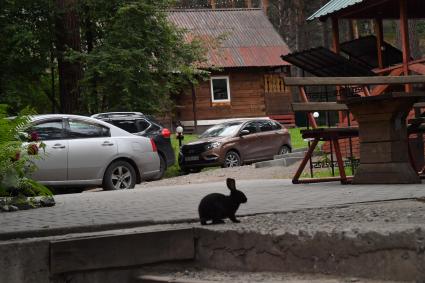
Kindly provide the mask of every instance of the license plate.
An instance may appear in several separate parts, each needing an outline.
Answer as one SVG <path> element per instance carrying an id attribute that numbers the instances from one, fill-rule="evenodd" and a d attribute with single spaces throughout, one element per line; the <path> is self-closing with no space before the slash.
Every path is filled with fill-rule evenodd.
<path id="1" fill-rule="evenodd" d="M 199 156 L 188 156 L 184 158 L 186 159 L 184 160 L 189 161 L 195 161 L 199 160 Z"/>

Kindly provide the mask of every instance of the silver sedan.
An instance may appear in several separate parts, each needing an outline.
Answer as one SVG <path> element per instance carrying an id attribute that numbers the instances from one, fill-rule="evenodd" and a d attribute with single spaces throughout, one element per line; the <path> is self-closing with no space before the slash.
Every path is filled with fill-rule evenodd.
<path id="1" fill-rule="evenodd" d="M 102 186 L 105 190 L 127 189 L 132 188 L 143 180 L 152 178 L 159 173 L 160 163 L 155 143 L 149 138 L 134 135 L 108 123 L 84 116 L 55 114 L 32 116 L 31 126 L 28 130 L 28 134 L 35 133 L 45 145 L 45 154 L 40 150 L 41 158 L 35 160 L 37 170 L 30 176 L 43 184 L 54 187 L 65 186 Z"/>

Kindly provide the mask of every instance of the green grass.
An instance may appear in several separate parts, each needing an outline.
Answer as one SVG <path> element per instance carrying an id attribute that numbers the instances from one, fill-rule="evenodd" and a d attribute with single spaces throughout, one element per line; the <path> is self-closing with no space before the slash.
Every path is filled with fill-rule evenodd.
<path id="1" fill-rule="evenodd" d="M 179 144 L 178 140 L 177 140 L 175 135 L 172 135 L 171 138 L 172 146 L 174 150 L 176 157 L 176 163 L 172 166 L 168 168 L 165 174 L 164 178 L 168 178 L 178 176 L 183 174 L 180 170 L 180 168 L 178 164 Z M 307 142 L 304 141 L 301 136 L 300 132 L 300 128 L 291 128 L 293 129 L 289 129 L 289 131 L 291 135 L 291 140 L 293 149 L 307 147 Z M 198 139 L 198 135 L 189 134 L 185 134 L 181 144 L 185 144 Z"/>
<path id="2" fill-rule="evenodd" d="M 332 173 L 331 168 L 327 168 L 325 169 L 313 169 L 313 178 L 318 178 L 335 177 L 339 177 L 339 169 L 337 168 L 334 169 L 334 175 L 332 175 Z M 309 171 L 308 166 L 306 166 L 305 172 L 301 174 L 301 178 L 312 178 L 312 177 Z M 348 168 L 345 168 L 345 172 L 346 176 L 351 176 L 353 175 L 352 170 L 349 166 Z"/>
<path id="3" fill-rule="evenodd" d="M 306 148 L 308 147 L 308 143 L 305 141 L 303 139 L 300 132 L 303 128 L 291 128 L 289 130 L 291 137 L 291 141 L 292 147 L 293 149 L 302 148 Z"/>
<path id="4" fill-rule="evenodd" d="M 165 174 L 164 178 L 168 178 L 178 176 L 183 174 L 180 170 L 180 168 L 178 164 L 179 146 L 179 142 L 175 135 L 171 135 L 171 141 L 174 152 L 176 157 L 176 161 L 174 165 L 168 168 Z M 198 135 L 186 134 L 185 133 L 183 141 L 182 139 L 182 144 L 185 144 L 198 139 Z"/>

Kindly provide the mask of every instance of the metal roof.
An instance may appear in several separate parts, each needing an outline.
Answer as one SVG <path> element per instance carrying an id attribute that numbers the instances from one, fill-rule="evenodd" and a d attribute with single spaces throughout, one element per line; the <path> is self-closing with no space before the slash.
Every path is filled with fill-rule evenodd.
<path id="1" fill-rule="evenodd" d="M 353 61 L 370 69 L 378 68 L 378 57 L 376 49 L 377 47 L 377 40 L 375 36 L 369 35 L 370 36 L 361 37 L 357 39 L 350 41 L 345 42 L 340 44 L 341 51 L 350 56 L 350 60 Z M 402 56 L 402 52 L 390 44 L 384 41 L 382 53 L 383 66 L 386 67 L 401 63 L 403 61 Z"/>
<path id="2" fill-rule="evenodd" d="M 338 11 L 365 1 L 366 0 L 331 0 L 312 15 L 307 19 L 308 21 L 327 16 L 328 15 Z"/>
<path id="3" fill-rule="evenodd" d="M 208 57 L 209 65 L 217 67 L 264 67 L 288 65 L 288 63 L 282 60 L 280 56 L 290 53 L 289 48 L 272 25 L 264 13 L 262 9 L 184 9 L 169 11 L 168 19 L 178 27 L 188 30 L 188 41 L 195 37 L 201 38 L 209 50 Z M 220 45 L 217 46 L 216 38 L 223 38 Z"/>
<path id="4" fill-rule="evenodd" d="M 313 75 L 320 77 L 342 77 L 351 76 L 355 77 L 360 76 L 374 76 L 375 74 L 369 69 L 354 62 L 323 47 L 316 48 L 310 49 L 301 52 L 297 52 L 283 56 L 282 59 L 292 64 Z"/>
<path id="5" fill-rule="evenodd" d="M 318 18 L 324 21 L 327 17 L 334 16 L 337 18 L 366 19 L 372 19 L 376 18 L 387 19 L 400 19 L 400 4 L 399 0 L 331 0 L 323 6 L 306 20 L 310 21 Z M 407 10 L 407 15 L 409 19 L 421 19 L 425 18 L 425 0 L 406 0 Z"/>

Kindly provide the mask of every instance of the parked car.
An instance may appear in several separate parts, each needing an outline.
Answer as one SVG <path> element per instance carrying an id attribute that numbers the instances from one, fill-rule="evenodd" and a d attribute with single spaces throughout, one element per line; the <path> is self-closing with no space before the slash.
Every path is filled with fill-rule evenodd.
<path id="1" fill-rule="evenodd" d="M 157 175 L 160 169 L 160 162 L 154 140 L 144 137 L 136 136 L 108 123 L 88 117 L 73 115 L 50 114 L 33 116 L 31 120 L 31 125 L 26 131 L 30 134 L 35 133 L 45 145 L 45 155 L 41 154 L 41 159 L 34 160 L 38 169 L 30 176 L 45 185 L 54 187 L 69 186 L 79 187 L 88 186 L 102 186 L 105 190 L 128 189 L 133 188 L 135 184 Z"/>
<path id="2" fill-rule="evenodd" d="M 101 113 L 90 116 L 92 117 L 110 123 L 131 133 L 136 135 L 148 137 L 153 139 L 157 147 L 160 160 L 160 172 L 152 180 L 160 180 L 164 175 L 166 170 L 175 163 L 175 154 L 171 142 L 171 134 L 170 130 L 164 127 L 151 116 L 138 112 L 108 112 L 106 113 Z"/>
<path id="3" fill-rule="evenodd" d="M 179 155 L 179 164 L 182 171 L 189 172 L 193 172 L 200 171 L 202 168 L 212 166 L 233 167 L 258 161 L 272 159 L 274 155 L 287 153 L 292 151 L 290 135 L 287 129 L 276 121 L 264 118 L 265 119 L 241 119 L 223 123 L 213 126 L 208 129 L 201 135 L 199 140 L 186 144 L 182 146 Z"/>

